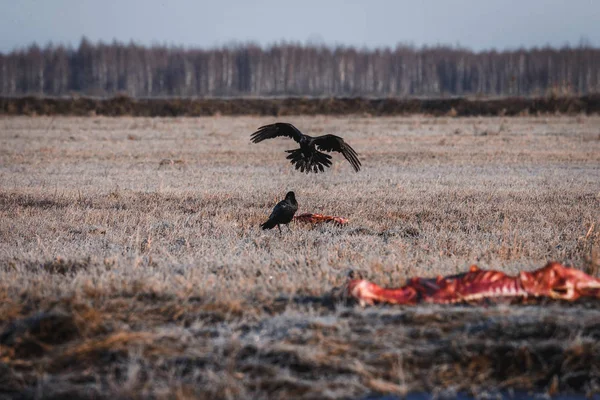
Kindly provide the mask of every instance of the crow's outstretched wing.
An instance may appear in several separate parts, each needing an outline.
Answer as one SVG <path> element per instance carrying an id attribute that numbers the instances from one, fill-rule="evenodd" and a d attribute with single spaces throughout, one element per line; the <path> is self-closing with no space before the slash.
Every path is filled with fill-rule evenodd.
<path id="1" fill-rule="evenodd" d="M 345 142 L 341 137 L 333 135 L 322 135 L 324 136 L 315 137 L 314 142 L 318 149 L 322 151 L 327 151 L 329 152 L 334 151 L 342 153 L 344 157 L 348 160 L 353 167 L 356 172 L 360 171 L 361 163 L 357 154 L 352 147 Z"/>
<path id="2" fill-rule="evenodd" d="M 297 142 L 299 142 L 303 135 L 298 129 L 291 124 L 287 123 L 273 123 L 275 124 L 266 125 L 259 128 L 256 132 L 251 135 L 251 141 L 254 143 L 258 143 L 266 139 L 269 139 L 277 137 L 288 137 L 293 139 Z"/>

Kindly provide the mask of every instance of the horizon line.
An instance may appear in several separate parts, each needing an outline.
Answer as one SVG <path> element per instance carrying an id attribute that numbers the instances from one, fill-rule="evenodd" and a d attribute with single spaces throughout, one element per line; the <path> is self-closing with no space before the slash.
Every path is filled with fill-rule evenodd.
<path id="1" fill-rule="evenodd" d="M 209 46 L 177 44 L 157 41 L 153 41 L 149 44 L 132 39 L 124 40 L 114 38 L 110 41 L 99 39 L 95 41 L 83 35 L 77 44 L 59 42 L 55 43 L 51 40 L 46 41 L 42 46 L 36 40 L 28 44 L 16 46 L 7 51 L 0 51 L 1 56 L 30 50 L 33 46 L 41 49 L 62 47 L 68 50 L 75 50 L 81 47 L 82 43 L 87 42 L 94 46 L 109 45 L 143 47 L 149 49 L 156 48 L 191 51 L 197 50 L 204 51 L 229 50 L 247 47 L 255 47 L 264 51 L 274 48 L 288 46 L 297 46 L 303 48 L 316 48 L 333 50 L 340 49 L 352 49 L 369 52 L 384 51 L 393 51 L 399 49 L 409 49 L 415 51 L 421 51 L 435 49 L 449 49 L 469 52 L 474 54 L 496 52 L 511 52 L 545 50 L 558 50 L 581 49 L 600 50 L 600 46 L 593 45 L 587 37 L 581 37 L 578 44 L 572 44 L 567 40 L 562 46 L 556 46 L 549 43 L 538 46 L 530 46 L 520 45 L 515 47 L 509 46 L 503 48 L 493 47 L 477 50 L 459 43 L 441 43 L 416 45 L 413 41 L 398 41 L 395 46 L 385 45 L 379 45 L 375 46 L 339 43 L 328 43 L 320 41 L 305 40 L 307 41 L 281 39 L 267 44 L 261 44 L 253 40 L 243 41 L 231 40 L 224 44 L 217 44 Z"/>

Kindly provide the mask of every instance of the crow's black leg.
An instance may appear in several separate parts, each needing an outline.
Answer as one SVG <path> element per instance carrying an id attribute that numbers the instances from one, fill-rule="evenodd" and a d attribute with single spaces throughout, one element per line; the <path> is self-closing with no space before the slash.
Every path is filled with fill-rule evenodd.
<path id="1" fill-rule="evenodd" d="M 279 224 L 277 224 L 277 226 L 279 230 L 280 234 L 282 232 Z"/>

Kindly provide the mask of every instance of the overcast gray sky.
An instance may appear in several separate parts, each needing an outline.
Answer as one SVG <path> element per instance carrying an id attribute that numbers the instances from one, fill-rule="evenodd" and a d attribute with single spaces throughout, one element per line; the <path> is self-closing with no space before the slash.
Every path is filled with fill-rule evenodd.
<path id="1" fill-rule="evenodd" d="M 134 41 L 141 44 L 170 44 L 204 48 L 251 41 L 265 46 L 284 40 L 305 43 L 310 42 L 364 46 L 395 46 L 398 42 L 418 45 L 457 44 L 477 50 L 493 48 L 499 49 L 550 45 L 562 46 L 568 42 L 575 46 L 585 37 L 593 46 L 600 46 L 600 0 L 389 0 L 354 1 L 334 0 L 264 0 L 254 1 L 234 0 L 204 1 L 182 0 L 0 0 L 0 51 L 4 52 L 36 42 L 42 46 L 49 42 L 77 45 L 83 35 L 94 41 Z"/>

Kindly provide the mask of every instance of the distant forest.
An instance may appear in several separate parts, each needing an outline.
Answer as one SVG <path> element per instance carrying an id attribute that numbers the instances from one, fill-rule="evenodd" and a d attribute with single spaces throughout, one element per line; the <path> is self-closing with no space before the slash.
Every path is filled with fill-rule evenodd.
<path id="1" fill-rule="evenodd" d="M 5 54 L 0 53 L 0 96 L 40 95 L 53 96 L 85 95 L 101 97 L 123 95 L 140 98 L 162 97 L 285 96 L 372 96 L 377 97 L 516 96 L 579 95 L 600 92 L 600 49 L 587 46 L 520 50 L 475 52 L 465 49 L 439 46 L 419 48 L 400 46 L 394 49 L 360 49 L 342 46 L 333 47 L 291 44 L 284 43 L 265 48 L 249 44 L 207 50 L 160 46 L 145 47 L 130 43 L 94 44 L 84 38 L 76 49 L 49 45 L 43 48 L 35 45 Z"/>

